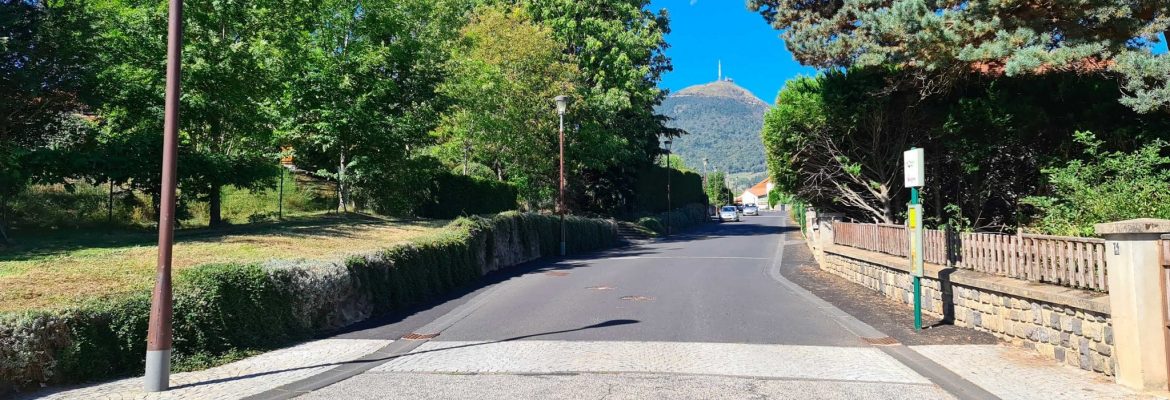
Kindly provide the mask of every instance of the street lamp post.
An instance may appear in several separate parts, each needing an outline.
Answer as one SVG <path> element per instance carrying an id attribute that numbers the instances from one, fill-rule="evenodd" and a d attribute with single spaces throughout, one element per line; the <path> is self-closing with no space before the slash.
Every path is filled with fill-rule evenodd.
<path id="1" fill-rule="evenodd" d="M 145 388 L 149 393 L 169 390 L 169 371 L 172 348 L 172 317 L 173 313 L 171 271 L 175 204 L 176 196 L 177 151 L 179 121 L 182 32 L 182 0 L 170 0 L 169 6 L 167 70 L 166 75 L 164 133 L 161 191 L 161 205 L 159 223 L 157 271 L 156 283 L 153 292 L 149 319 L 145 365 Z"/>
<path id="2" fill-rule="evenodd" d="M 671 167 L 670 160 L 672 140 L 668 139 L 665 142 L 667 152 L 667 197 L 668 212 L 667 225 L 668 230 L 667 235 L 672 235 L 672 224 L 670 214 L 672 210 L 671 197 Z"/>
<path id="3" fill-rule="evenodd" d="M 567 107 L 568 96 L 561 95 L 555 97 L 555 101 L 559 118 L 559 190 L 557 210 L 560 215 L 560 255 L 565 257 L 566 253 L 565 203 L 564 198 L 565 187 L 564 156 L 564 117 Z"/>

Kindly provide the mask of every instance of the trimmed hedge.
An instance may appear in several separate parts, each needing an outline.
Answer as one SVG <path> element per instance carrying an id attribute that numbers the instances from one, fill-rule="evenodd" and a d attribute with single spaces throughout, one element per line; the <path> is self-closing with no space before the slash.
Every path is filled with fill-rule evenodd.
<path id="1" fill-rule="evenodd" d="M 466 215 L 498 213 L 518 208 L 518 192 L 516 188 L 508 183 L 491 180 L 479 179 L 467 176 L 443 172 L 434 177 L 431 184 L 430 193 L 417 212 L 419 216 L 441 219 L 450 219 Z"/>
<path id="2" fill-rule="evenodd" d="M 666 197 L 667 175 L 669 170 L 671 191 L 671 202 L 674 207 L 691 204 L 706 204 L 707 196 L 702 186 L 702 175 L 692 172 L 686 172 L 657 165 L 650 165 L 639 170 L 636 175 L 636 183 L 634 188 L 635 200 L 633 207 L 634 212 L 660 213 L 669 211 Z"/>
<path id="3" fill-rule="evenodd" d="M 444 233 L 390 248 L 337 261 L 280 261 L 245 265 L 225 264 L 201 266 L 182 271 L 176 278 L 173 331 L 176 366 L 191 365 L 227 354 L 275 348 L 434 297 L 476 280 L 488 272 L 559 253 L 559 218 L 555 216 L 510 212 L 488 217 L 467 217 L 452 222 Z M 139 373 L 143 370 L 150 293 L 142 292 L 120 298 L 90 302 L 70 309 L 0 314 L 0 393 L 44 383 L 69 383 Z M 567 217 L 568 251 L 579 252 L 605 248 L 616 243 L 616 224 L 608 220 Z"/>
<path id="4" fill-rule="evenodd" d="M 708 222 L 708 218 L 706 208 L 703 204 L 689 204 L 684 207 L 670 211 L 642 217 L 636 220 L 638 224 L 659 234 L 666 233 L 668 224 L 669 223 L 672 230 L 677 232 L 690 227 Z"/>

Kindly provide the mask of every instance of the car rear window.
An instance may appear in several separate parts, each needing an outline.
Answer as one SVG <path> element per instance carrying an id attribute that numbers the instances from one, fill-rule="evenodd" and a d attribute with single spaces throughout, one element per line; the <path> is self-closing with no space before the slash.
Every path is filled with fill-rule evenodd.
<path id="1" fill-rule="evenodd" d="M 737 210 L 736 207 L 730 206 L 726 206 L 722 208 L 722 211 L 735 211 Z"/>

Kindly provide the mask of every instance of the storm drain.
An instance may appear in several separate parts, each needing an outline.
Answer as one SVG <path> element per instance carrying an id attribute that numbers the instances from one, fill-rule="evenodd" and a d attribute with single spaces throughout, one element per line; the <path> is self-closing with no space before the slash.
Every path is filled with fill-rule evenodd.
<path id="1" fill-rule="evenodd" d="M 624 296 L 619 299 L 631 301 L 651 301 L 655 299 L 653 297 L 645 296 Z"/>
<path id="2" fill-rule="evenodd" d="M 568 272 L 558 271 L 548 271 L 544 274 L 551 276 L 561 277 L 569 275 L 569 273 Z"/>
<path id="3" fill-rule="evenodd" d="M 427 340 L 432 339 L 440 335 L 438 333 L 428 334 L 411 333 L 402 337 L 403 340 Z"/>
<path id="4" fill-rule="evenodd" d="M 898 345 L 900 344 L 896 339 L 886 336 L 888 337 L 876 338 L 862 338 L 865 342 L 871 345 L 880 346 L 885 346 Z"/>
<path id="5" fill-rule="evenodd" d="M 614 288 L 610 286 L 590 286 L 592 287 L 588 287 L 585 289 L 602 291 L 607 290 L 613 290 Z"/>

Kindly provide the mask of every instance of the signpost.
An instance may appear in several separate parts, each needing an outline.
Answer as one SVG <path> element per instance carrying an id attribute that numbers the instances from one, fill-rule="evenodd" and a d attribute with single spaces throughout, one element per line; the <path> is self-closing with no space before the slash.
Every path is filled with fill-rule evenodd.
<path id="1" fill-rule="evenodd" d="M 922 206 L 919 199 L 919 187 L 923 186 L 924 180 L 924 156 L 923 149 L 913 147 L 911 150 L 904 152 L 904 186 L 911 190 L 910 202 L 907 213 L 907 225 L 909 236 L 909 250 L 913 285 L 914 319 L 915 330 L 919 332 L 922 328 L 921 291 L 921 279 L 924 274 L 923 245 Z"/>

